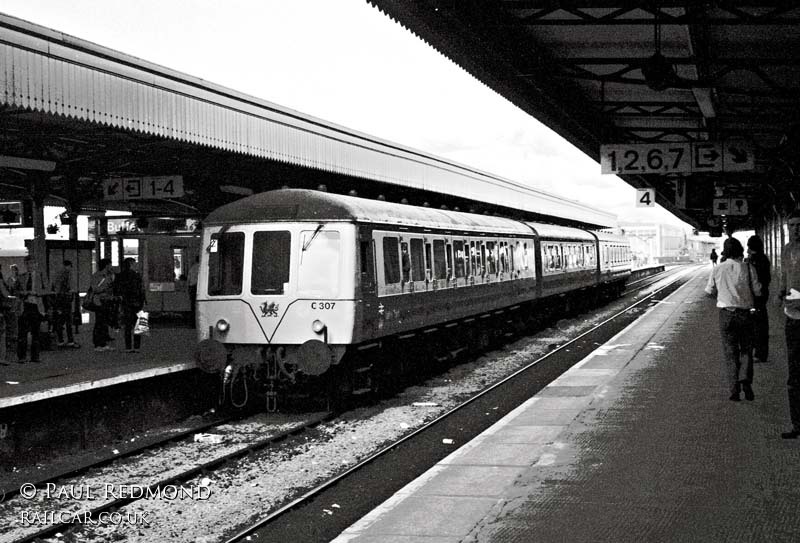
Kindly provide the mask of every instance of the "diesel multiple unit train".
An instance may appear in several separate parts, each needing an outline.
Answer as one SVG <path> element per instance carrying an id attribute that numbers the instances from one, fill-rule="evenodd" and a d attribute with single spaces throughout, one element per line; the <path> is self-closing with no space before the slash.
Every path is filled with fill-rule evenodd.
<path id="1" fill-rule="evenodd" d="M 398 359 L 411 359 L 420 348 L 428 355 L 455 353 L 473 347 L 484 347 L 505 327 L 523 327 L 551 310 L 619 294 L 631 272 L 629 243 L 621 236 L 573 228 L 365 199 L 310 190 L 285 189 L 253 195 L 217 209 L 204 220 L 197 299 L 198 361 L 204 369 L 217 370 L 246 367 L 267 384 L 268 397 L 285 388 L 309 386 L 311 381 L 332 383 L 342 392 L 364 392 L 397 369 L 381 368 L 382 352 L 403 353 Z"/>

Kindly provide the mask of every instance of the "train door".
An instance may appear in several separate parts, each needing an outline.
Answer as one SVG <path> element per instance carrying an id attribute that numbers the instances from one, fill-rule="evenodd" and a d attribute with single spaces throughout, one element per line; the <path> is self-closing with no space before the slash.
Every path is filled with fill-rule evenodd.
<path id="1" fill-rule="evenodd" d="M 374 250 L 374 241 L 373 243 L 371 232 L 361 231 L 359 238 L 359 258 L 360 280 L 360 287 L 363 298 L 375 297 L 376 285 L 375 281 Z"/>

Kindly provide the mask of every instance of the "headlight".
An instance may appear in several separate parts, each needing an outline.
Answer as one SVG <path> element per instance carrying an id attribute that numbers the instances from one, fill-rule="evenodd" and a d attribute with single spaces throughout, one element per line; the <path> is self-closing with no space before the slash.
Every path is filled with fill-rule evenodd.
<path id="1" fill-rule="evenodd" d="M 325 330 L 326 326 L 323 322 L 319 320 L 315 320 L 312 324 L 312 329 L 314 332 L 319 334 Z"/>
<path id="2" fill-rule="evenodd" d="M 221 333 L 226 333 L 229 329 L 230 325 L 225 319 L 221 319 L 217 321 L 216 325 L 216 329 Z"/>

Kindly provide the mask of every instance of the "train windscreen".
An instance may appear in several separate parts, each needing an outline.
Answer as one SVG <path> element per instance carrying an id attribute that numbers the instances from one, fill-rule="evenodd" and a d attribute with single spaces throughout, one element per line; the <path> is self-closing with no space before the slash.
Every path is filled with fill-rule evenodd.
<path id="1" fill-rule="evenodd" d="M 340 257 L 340 233 L 336 231 L 318 230 L 301 232 L 301 248 L 297 288 L 299 293 L 306 295 L 325 296 L 338 296 Z"/>
<path id="2" fill-rule="evenodd" d="M 233 295 L 240 295 L 242 290 L 245 235 L 240 232 L 226 232 L 218 234 L 213 234 L 209 248 L 208 294 L 212 296 Z"/>
<path id="3" fill-rule="evenodd" d="M 251 278 L 251 291 L 253 295 L 284 294 L 284 285 L 289 282 L 290 258 L 290 245 L 291 237 L 289 231 L 260 231 L 254 233 Z"/>

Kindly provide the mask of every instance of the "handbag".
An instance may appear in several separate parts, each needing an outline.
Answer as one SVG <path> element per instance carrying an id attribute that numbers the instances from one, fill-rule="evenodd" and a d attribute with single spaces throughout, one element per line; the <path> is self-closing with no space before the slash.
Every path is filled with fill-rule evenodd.
<path id="1" fill-rule="evenodd" d="M 149 335 L 149 313 L 145 311 L 139 311 L 136 316 L 137 320 L 133 332 L 134 335 L 145 336 Z"/>
<path id="2" fill-rule="evenodd" d="M 82 309 L 86 311 L 96 311 L 100 308 L 100 304 L 95 302 L 95 296 L 92 288 L 90 287 L 83 299 L 81 305 Z"/>

